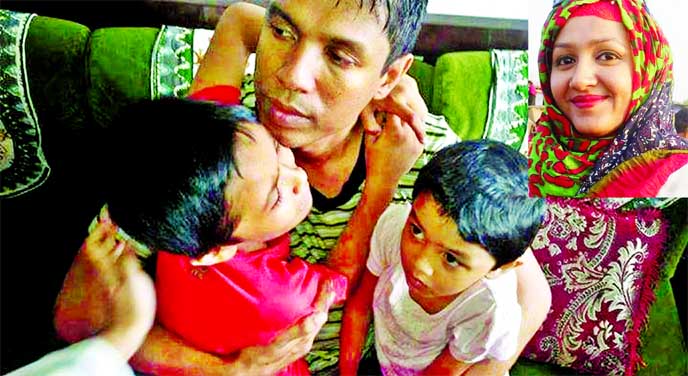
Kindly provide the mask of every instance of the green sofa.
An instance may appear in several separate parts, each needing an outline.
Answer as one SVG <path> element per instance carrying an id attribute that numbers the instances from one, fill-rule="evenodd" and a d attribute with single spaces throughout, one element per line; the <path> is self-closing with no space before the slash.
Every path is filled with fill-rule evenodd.
<path id="1" fill-rule="evenodd" d="M 50 168 L 50 174 L 43 184 L 28 192 L 2 201 L 2 270 L 0 275 L 2 288 L 2 373 L 12 370 L 64 345 L 55 335 L 52 323 L 52 308 L 64 277 L 92 219 L 102 204 L 102 186 L 117 176 L 116 166 L 101 166 L 99 156 L 102 130 L 108 126 L 114 113 L 125 104 L 138 99 L 167 95 L 184 95 L 192 76 L 192 52 L 188 47 L 194 35 L 188 29 L 169 27 L 109 27 L 92 30 L 75 22 L 39 16 L 30 19 L 24 14 L 0 11 L 0 17 L 14 17 L 18 26 L 23 22 L 28 25 L 21 35 L 18 64 L 24 75 L 25 105 L 32 108 L 39 134 L 38 143 Z M 481 51 L 446 55 L 430 62 L 415 62 L 411 74 L 418 79 L 421 92 L 433 113 L 445 114 L 453 129 L 465 139 L 487 137 L 500 139 L 522 150 L 526 115 L 525 70 L 519 64 L 503 69 L 505 56 L 520 56 Z M 662 277 L 657 289 L 657 300 L 652 306 L 642 352 L 649 366 L 639 374 L 680 375 L 685 367 L 686 351 L 671 284 L 671 278 L 688 239 L 685 214 L 687 201 L 664 210 L 675 219 Z M 553 374 L 573 374 L 566 370 L 523 360 L 512 369 L 512 375 Z M 498 81 L 509 85 L 494 85 L 497 70 L 503 74 Z M 455 79 L 469 74 L 473 81 L 466 82 Z M 494 99 L 512 95 L 506 102 Z M 7 77 L 22 81 L 21 74 Z M 475 74 L 478 62 L 483 74 Z"/>

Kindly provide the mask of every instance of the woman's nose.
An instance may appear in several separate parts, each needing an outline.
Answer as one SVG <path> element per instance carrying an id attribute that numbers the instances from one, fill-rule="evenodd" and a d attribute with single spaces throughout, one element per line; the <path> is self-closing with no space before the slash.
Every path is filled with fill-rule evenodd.
<path id="1" fill-rule="evenodd" d="M 597 82 L 596 73 L 594 62 L 589 61 L 589 59 L 581 59 L 574 68 L 573 75 L 570 82 L 570 87 L 576 90 L 582 91 L 591 86 L 595 86 Z"/>

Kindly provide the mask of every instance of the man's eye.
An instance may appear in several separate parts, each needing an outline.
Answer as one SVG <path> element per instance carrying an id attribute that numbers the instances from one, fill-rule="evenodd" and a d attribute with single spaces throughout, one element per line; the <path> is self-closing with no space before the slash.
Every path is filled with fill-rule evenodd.
<path id="1" fill-rule="evenodd" d="M 416 225 L 412 223 L 410 226 L 411 232 L 414 237 L 419 240 L 423 240 L 424 238 L 424 234 L 421 228 Z"/>
<path id="2" fill-rule="evenodd" d="M 279 38 L 282 39 L 294 39 L 294 36 L 292 32 L 287 28 L 273 23 L 270 26 L 274 35 Z"/>
<path id="3" fill-rule="evenodd" d="M 352 66 L 356 64 L 355 60 L 345 54 L 335 51 L 329 51 L 328 54 L 331 60 L 337 65 L 343 68 L 347 68 Z"/>

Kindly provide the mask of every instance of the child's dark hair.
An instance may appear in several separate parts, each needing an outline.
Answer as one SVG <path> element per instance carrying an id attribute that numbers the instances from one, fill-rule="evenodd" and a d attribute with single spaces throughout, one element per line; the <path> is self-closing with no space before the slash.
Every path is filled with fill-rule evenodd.
<path id="1" fill-rule="evenodd" d="M 522 255 L 536 234 L 546 206 L 543 199 L 528 197 L 527 170 L 527 161 L 525 157 L 502 143 L 490 140 L 460 142 L 440 150 L 420 171 L 414 186 L 413 195 L 414 200 L 421 192 L 430 192 L 441 208 L 443 215 L 447 215 L 457 224 L 459 232 L 465 241 L 481 244 L 496 260 L 496 268 L 515 260 Z"/>
<path id="2" fill-rule="evenodd" d="M 126 233 L 154 251 L 162 250 L 196 257 L 231 239 L 233 221 L 228 219 L 229 208 L 225 202 L 225 187 L 234 169 L 234 146 L 237 133 L 247 134 L 241 127 L 241 122 L 256 122 L 254 115 L 243 106 L 222 106 L 211 103 L 171 97 L 137 102 L 125 107 L 111 127 L 108 153 L 112 156 L 108 169 L 113 171 L 107 186 L 106 199 L 111 217 Z"/>

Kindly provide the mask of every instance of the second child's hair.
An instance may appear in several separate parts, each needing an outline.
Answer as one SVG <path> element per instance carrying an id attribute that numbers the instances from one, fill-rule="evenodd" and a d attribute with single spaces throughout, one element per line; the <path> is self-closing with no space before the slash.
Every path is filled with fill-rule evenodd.
<path id="1" fill-rule="evenodd" d="M 457 225 L 460 234 L 465 241 L 481 244 L 496 260 L 496 268 L 515 260 L 522 255 L 531 242 L 538 230 L 545 208 L 544 200 L 528 197 L 527 172 L 527 161 L 525 157 L 502 143 L 489 140 L 459 142 L 440 150 L 420 171 L 414 186 L 413 195 L 414 200 L 420 193 L 430 192 L 441 208 L 442 214 L 451 218 Z"/>
<path id="2" fill-rule="evenodd" d="M 252 113 L 242 106 L 222 106 L 211 103 L 171 97 L 152 100 L 145 100 L 126 106 L 110 128 L 109 148 L 111 177 L 107 183 L 106 200 L 111 217 L 127 234 L 154 251 L 161 250 L 196 257 L 231 239 L 233 221 L 228 219 L 229 207 L 225 201 L 225 187 L 235 168 L 234 148 L 236 136 L 240 133 L 250 136 L 241 126 L 241 122 L 257 122 Z"/>

